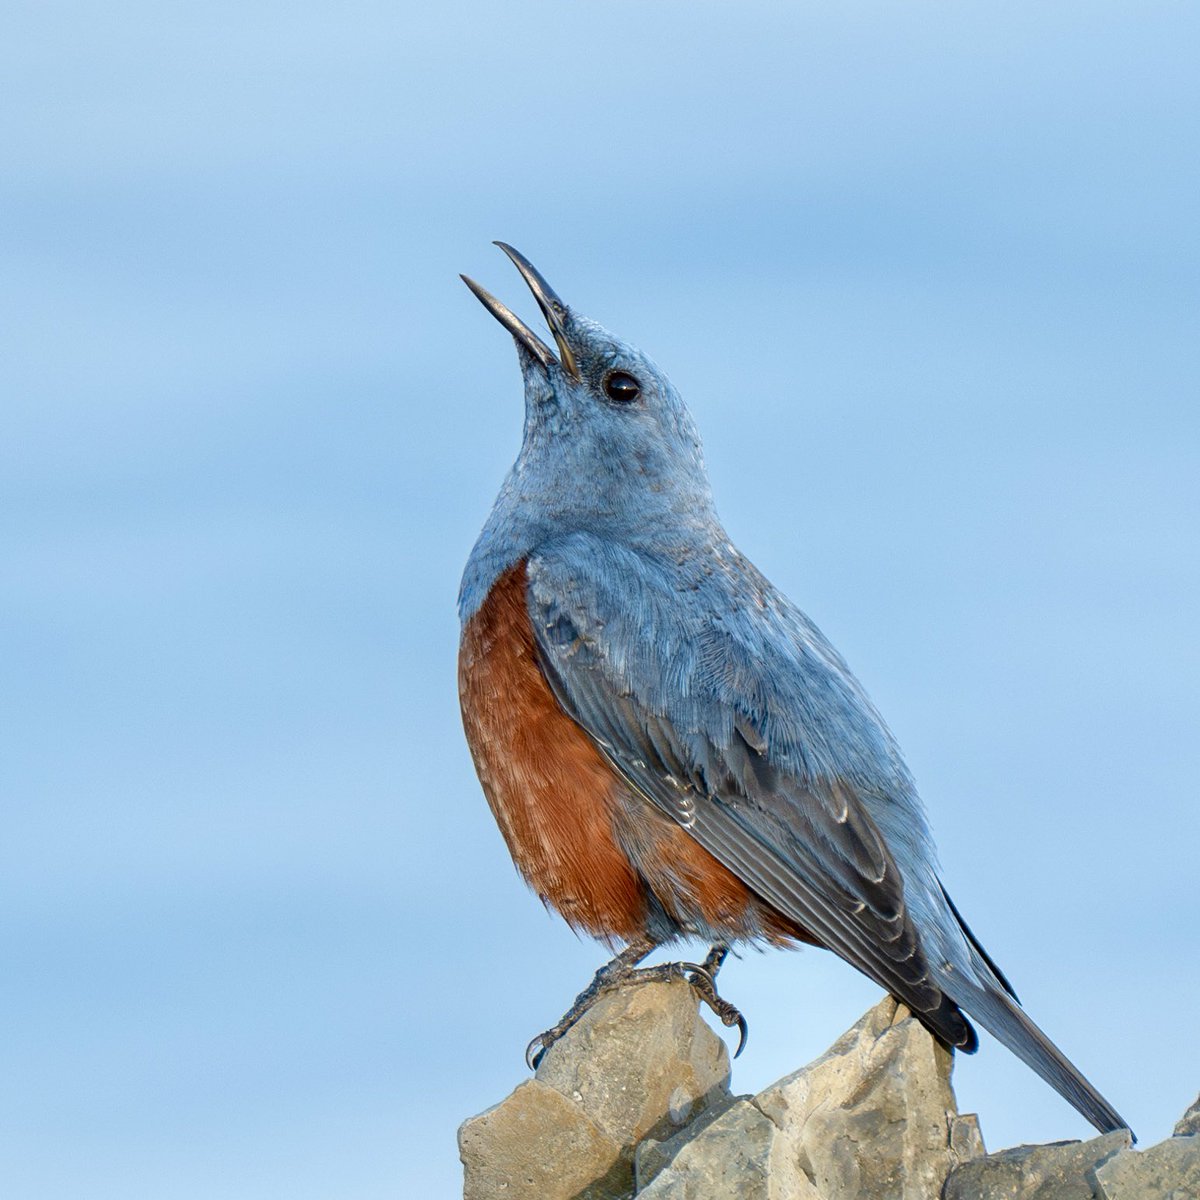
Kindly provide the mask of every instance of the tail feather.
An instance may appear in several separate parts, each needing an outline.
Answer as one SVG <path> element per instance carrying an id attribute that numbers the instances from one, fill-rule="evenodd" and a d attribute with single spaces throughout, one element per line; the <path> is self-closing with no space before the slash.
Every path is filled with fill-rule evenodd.
<path id="1" fill-rule="evenodd" d="M 963 935 L 987 965 L 1008 994 L 1019 1004 L 1020 1000 L 1013 986 L 967 924 L 943 884 L 939 882 L 940 891 Z"/>
<path id="2" fill-rule="evenodd" d="M 998 989 L 994 990 L 960 978 L 952 994 L 957 1002 L 987 1030 L 1038 1074 L 1102 1133 L 1129 1128 L 1128 1124 L 1019 1006 L 1011 996 Z"/>

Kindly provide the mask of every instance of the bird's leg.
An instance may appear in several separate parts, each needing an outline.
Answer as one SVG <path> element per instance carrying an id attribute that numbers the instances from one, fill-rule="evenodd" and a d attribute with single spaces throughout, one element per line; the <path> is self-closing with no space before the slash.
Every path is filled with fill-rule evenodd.
<path id="1" fill-rule="evenodd" d="M 717 994 L 715 978 L 728 953 L 728 947 L 719 944 L 712 947 L 702 964 L 669 962 L 638 970 L 637 964 L 656 948 L 657 943 L 647 938 L 633 942 L 597 971 L 590 984 L 576 998 L 569 1010 L 553 1027 L 534 1038 L 526 1049 L 526 1061 L 530 1069 L 536 1069 L 552 1045 L 568 1031 L 601 996 L 629 982 L 660 982 L 681 978 L 685 979 L 701 999 L 727 1027 L 737 1025 L 739 1029 L 739 1043 L 735 1056 L 741 1053 L 747 1038 L 747 1025 L 739 1010 Z"/>
<path id="2" fill-rule="evenodd" d="M 717 1016 L 726 1027 L 739 1026 L 739 1044 L 733 1057 L 739 1056 L 747 1042 L 748 1028 L 745 1019 L 737 1008 L 719 995 L 716 986 L 716 977 L 729 951 L 727 946 L 718 943 L 712 947 L 702 964 L 681 964 L 688 981 L 699 997 Z"/>
<path id="3" fill-rule="evenodd" d="M 636 965 L 654 949 L 657 943 L 647 937 L 633 942 L 597 971 L 590 984 L 578 995 L 570 1008 L 552 1028 L 536 1036 L 526 1048 L 526 1061 L 531 1070 L 536 1069 L 547 1051 L 583 1014 L 600 996 L 616 988 L 633 976 L 649 981 L 651 977 L 665 979 L 680 974 L 680 964 L 671 964 L 635 971 Z"/>

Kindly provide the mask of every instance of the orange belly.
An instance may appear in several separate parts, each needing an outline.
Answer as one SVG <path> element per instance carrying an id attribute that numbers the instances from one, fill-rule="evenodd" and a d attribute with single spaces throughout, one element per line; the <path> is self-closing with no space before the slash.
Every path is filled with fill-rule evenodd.
<path id="1" fill-rule="evenodd" d="M 571 925 L 601 938 L 632 940 L 644 931 L 648 913 L 646 894 L 639 878 L 614 838 L 618 780 L 584 733 L 559 707 L 537 665 L 525 597 L 525 568 L 522 562 L 500 578 L 464 631 L 459 654 L 459 687 L 464 726 L 482 787 L 518 870 L 544 902 L 556 908 Z"/>
<path id="2" fill-rule="evenodd" d="M 605 940 L 633 941 L 647 932 L 652 893 L 663 911 L 684 930 L 700 924 L 717 940 L 763 937 L 775 943 L 812 939 L 760 899 L 677 825 L 639 800 L 631 801 L 625 786 L 582 729 L 562 710 L 538 666 L 526 603 L 526 575 L 523 561 L 502 575 L 463 632 L 459 658 L 459 689 L 465 731 L 482 787 L 518 870 L 541 898 L 573 926 Z M 635 848 L 636 865 L 625 847 Z"/>

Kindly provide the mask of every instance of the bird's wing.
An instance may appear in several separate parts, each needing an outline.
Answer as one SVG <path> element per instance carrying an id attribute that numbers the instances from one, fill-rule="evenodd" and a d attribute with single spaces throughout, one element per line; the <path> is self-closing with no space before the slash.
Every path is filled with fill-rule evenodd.
<path id="1" fill-rule="evenodd" d="M 975 1042 L 971 1027 L 936 983 L 912 920 L 899 867 L 862 798 L 869 787 L 873 712 L 850 677 L 842 685 L 823 644 L 805 648 L 804 635 L 774 621 L 765 607 L 751 617 L 744 606 L 778 598 L 758 575 L 743 581 L 737 571 L 697 578 L 579 538 L 532 556 L 527 564 L 529 609 L 540 665 L 557 699 L 634 789 L 673 820 L 764 899 L 906 1004 L 947 1043 L 971 1048 Z M 846 771 L 836 769 L 839 747 L 830 743 L 831 732 L 846 739 Z M 880 753 L 886 755 L 891 738 L 880 728 Z"/>

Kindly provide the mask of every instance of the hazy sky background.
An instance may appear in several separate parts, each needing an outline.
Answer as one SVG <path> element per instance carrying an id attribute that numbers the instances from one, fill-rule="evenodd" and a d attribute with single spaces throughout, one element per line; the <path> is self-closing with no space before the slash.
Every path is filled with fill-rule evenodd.
<path id="1" fill-rule="evenodd" d="M 520 885 L 479 791 L 460 730 L 454 682 L 458 574 L 520 438 L 521 392 L 512 344 L 457 280 L 466 270 L 533 320 L 533 304 L 490 238 L 511 240 L 569 301 L 650 352 L 697 412 L 724 521 L 738 543 L 833 637 L 898 733 L 930 808 L 954 897 L 1035 1015 L 1151 1143 L 1163 1137 L 1200 1087 L 1197 818 L 1200 216 L 1200 9 L 1181 3 L 939 4 L 589 3 L 8 3 L 0 21 L 0 397 L 0 768 L 5 830 L 0 855 L 0 1192 L 22 1198 L 245 1200 L 453 1196 L 459 1185 L 455 1126 L 526 1078 L 520 1055 L 603 961 Z M 734 1089 L 753 1091 L 815 1056 L 879 994 L 831 954 L 758 954 L 727 966 L 722 986 L 752 1023 Z M 962 1108 L 979 1111 L 988 1146 L 1086 1135 L 1088 1127 L 1016 1059 L 988 1040 L 955 1074 Z"/>

